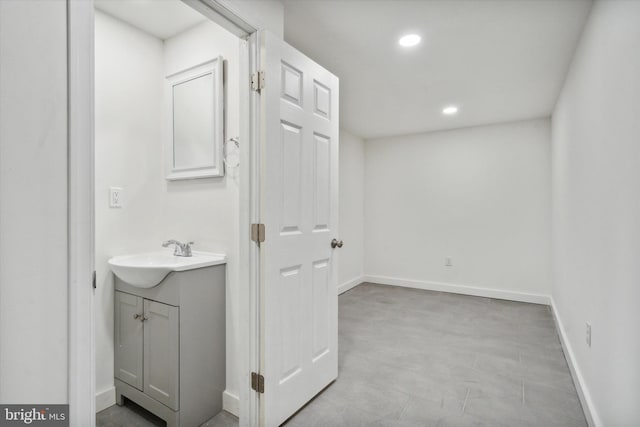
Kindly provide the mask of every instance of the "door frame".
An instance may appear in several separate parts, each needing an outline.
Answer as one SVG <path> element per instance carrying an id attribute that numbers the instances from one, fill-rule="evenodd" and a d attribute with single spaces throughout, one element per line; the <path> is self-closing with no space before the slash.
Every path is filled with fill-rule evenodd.
<path id="1" fill-rule="evenodd" d="M 67 0 L 67 58 L 68 88 L 67 109 L 68 125 L 68 252 L 68 385 L 69 417 L 73 426 L 95 426 L 95 359 L 94 314 L 94 241 L 95 237 L 94 222 L 94 36 L 94 1 Z"/>
<path id="2" fill-rule="evenodd" d="M 94 215 L 95 186 L 94 147 L 94 90 L 95 84 L 94 61 L 94 0 L 66 0 L 67 4 L 68 128 L 68 312 L 68 385 L 69 418 L 72 426 L 95 427 L 96 373 L 94 323 L 94 242 L 95 238 Z M 258 92 L 251 90 L 249 77 L 259 69 L 260 54 L 258 28 L 231 0 L 181 0 L 241 38 L 240 49 L 240 81 L 245 83 L 240 85 L 240 161 L 245 167 L 240 168 L 240 266 L 250 266 L 241 270 L 239 286 L 240 316 L 238 349 L 240 358 L 240 380 L 239 413 L 241 426 L 257 426 L 259 422 L 259 395 L 250 388 L 251 371 L 258 371 L 260 358 L 259 249 L 250 239 L 250 224 L 260 222 L 260 178 L 259 139 L 261 134 L 260 123 L 260 97 Z"/>

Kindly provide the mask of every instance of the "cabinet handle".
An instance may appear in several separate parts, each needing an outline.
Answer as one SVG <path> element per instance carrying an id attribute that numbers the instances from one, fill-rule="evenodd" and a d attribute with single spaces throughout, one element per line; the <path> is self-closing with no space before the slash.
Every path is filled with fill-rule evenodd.
<path id="1" fill-rule="evenodd" d="M 134 319 L 140 319 L 141 322 L 145 322 L 143 321 L 148 320 L 148 318 L 144 317 L 144 315 L 137 313 L 133 315 Z"/>

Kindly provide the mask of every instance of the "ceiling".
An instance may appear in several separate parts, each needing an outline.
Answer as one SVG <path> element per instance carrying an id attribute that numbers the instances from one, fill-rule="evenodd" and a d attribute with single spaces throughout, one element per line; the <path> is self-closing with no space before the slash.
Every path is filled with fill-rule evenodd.
<path id="1" fill-rule="evenodd" d="M 340 77 L 340 126 L 366 139 L 394 135 L 407 134 L 550 116 L 591 6 L 591 0 L 283 0 L 285 7 L 285 40 Z M 398 39 L 406 33 L 418 33 L 423 41 L 412 49 L 399 46 Z M 443 107 L 452 104 L 459 106 L 458 115 L 446 116 L 441 113 Z"/>
<path id="2" fill-rule="evenodd" d="M 110 15 L 128 23 L 154 36 L 164 40 L 182 32 L 206 20 L 204 16 L 178 0 L 95 0 L 95 7 L 100 10 Z"/>

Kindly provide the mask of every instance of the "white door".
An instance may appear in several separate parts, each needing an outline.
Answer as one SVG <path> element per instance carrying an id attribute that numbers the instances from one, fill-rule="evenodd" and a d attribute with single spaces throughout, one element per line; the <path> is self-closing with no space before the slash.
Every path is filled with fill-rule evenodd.
<path id="1" fill-rule="evenodd" d="M 266 227 L 265 241 L 261 246 L 261 373 L 264 378 L 264 393 L 260 398 L 260 413 L 262 425 L 269 427 L 281 424 L 337 377 L 337 272 L 334 264 L 335 250 L 331 246 L 332 239 L 338 238 L 338 78 L 289 45 L 266 31 L 261 36 L 261 68 L 265 73 L 265 85 L 261 91 L 262 123 L 260 150 L 261 172 L 261 218 Z"/>

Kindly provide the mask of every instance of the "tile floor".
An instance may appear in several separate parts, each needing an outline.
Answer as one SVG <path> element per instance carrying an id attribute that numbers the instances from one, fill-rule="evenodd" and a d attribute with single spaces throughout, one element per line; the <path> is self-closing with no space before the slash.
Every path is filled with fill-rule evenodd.
<path id="1" fill-rule="evenodd" d="M 548 307 L 540 305 L 371 284 L 362 284 L 339 297 L 339 378 L 286 423 L 286 427 L 397 426 L 559 426 L 566 427 L 587 425 Z M 152 426 L 165 424 L 139 408 L 112 407 L 98 414 L 98 427 Z M 237 419 L 225 412 L 206 422 L 205 427 L 237 427 Z"/>

